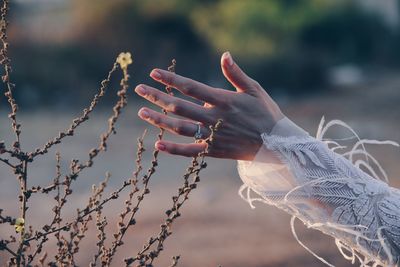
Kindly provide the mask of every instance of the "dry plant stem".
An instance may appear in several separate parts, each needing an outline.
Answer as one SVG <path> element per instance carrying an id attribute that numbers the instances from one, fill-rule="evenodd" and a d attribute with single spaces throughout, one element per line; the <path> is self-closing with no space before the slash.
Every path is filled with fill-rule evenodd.
<path id="1" fill-rule="evenodd" d="M 6 87 L 5 95 L 12 111 L 8 116 L 11 121 L 11 126 L 15 136 L 15 141 L 13 144 L 13 151 L 6 150 L 4 143 L 1 144 L 1 153 L 8 153 L 13 157 L 17 158 L 20 162 L 18 166 L 13 165 L 6 159 L 1 159 L 2 162 L 12 168 L 20 184 L 20 193 L 19 197 L 20 205 L 20 217 L 25 219 L 27 206 L 27 197 L 26 193 L 27 183 L 27 163 L 25 155 L 20 150 L 20 142 L 21 126 L 17 121 L 17 115 L 18 107 L 12 93 L 16 85 L 11 82 L 10 75 L 12 71 L 11 65 L 11 61 L 8 55 L 9 44 L 7 40 L 7 31 L 8 21 L 7 17 L 9 9 L 9 0 L 3 0 L 3 3 L 0 9 L 1 17 L 0 34 L 0 38 L 2 46 L 0 52 L 0 62 L 4 68 L 4 73 L 2 77 L 2 80 Z M 21 230 L 17 253 L 13 252 L 7 246 L 3 247 L 14 256 L 15 262 L 18 266 L 25 261 L 23 254 L 24 250 L 24 245 L 25 229 Z"/>
<path id="2" fill-rule="evenodd" d="M 78 127 L 82 124 L 89 119 L 90 114 L 98 104 L 100 100 L 105 94 L 108 86 L 111 80 L 112 75 L 118 68 L 118 64 L 119 63 L 115 62 L 112 68 L 109 72 L 106 79 L 101 82 L 101 86 L 98 93 L 94 97 L 89 106 L 89 107 L 84 109 L 82 115 L 79 117 L 74 119 L 72 123 L 68 129 L 64 131 L 59 133 L 58 136 L 48 141 L 42 148 L 38 148 L 33 152 L 28 154 L 29 160 L 33 160 L 36 156 L 46 154 L 51 147 L 57 144 L 61 143 L 62 139 L 68 136 L 73 136 L 77 127 Z M 47 193 L 57 188 L 58 184 L 53 182 L 53 183 L 47 186 L 43 187 L 37 186 L 30 189 L 30 192 L 34 193 L 38 192 Z"/>
<path id="3" fill-rule="evenodd" d="M 97 244 L 96 242 L 97 247 L 97 251 L 93 257 L 93 259 L 90 263 L 89 266 L 91 267 L 95 267 L 97 264 L 98 259 L 101 255 L 105 253 L 105 244 L 106 236 L 105 227 L 106 227 L 108 223 L 107 222 L 106 217 L 102 217 L 102 209 L 98 209 L 97 213 L 96 214 L 96 225 L 98 232 L 97 236 L 98 240 Z"/>
<path id="4" fill-rule="evenodd" d="M 44 267 L 45 265 L 45 261 L 47 257 L 48 253 L 47 255 L 47 252 L 43 254 L 42 257 L 41 256 L 39 260 L 40 266 Z"/>
<path id="5" fill-rule="evenodd" d="M 57 205 L 53 209 L 54 215 L 50 224 L 48 225 L 44 225 L 42 228 L 45 233 L 48 233 L 52 231 L 54 227 L 53 226 L 61 222 L 59 218 L 59 214 L 61 214 L 61 211 L 66 201 L 67 196 L 71 194 L 73 190 L 70 190 L 70 186 L 72 181 L 71 177 L 69 175 L 64 177 L 64 194 L 61 198 L 59 194 L 57 200 Z M 37 245 L 36 248 L 32 254 L 28 256 L 28 264 L 32 262 L 39 253 L 41 253 L 44 243 L 48 241 L 47 235 L 48 234 L 44 235 L 40 232 L 36 232 L 34 236 L 27 240 L 27 242 L 36 239 L 36 240 L 41 239 Z M 77 164 L 76 160 L 72 160 L 70 168 L 71 168 L 73 173 L 74 166 Z M 55 237 L 59 240 L 61 237 Z"/>
<path id="6" fill-rule="evenodd" d="M 19 200 L 21 204 L 20 205 L 20 218 L 22 218 L 25 222 L 26 218 L 27 202 L 28 197 L 26 193 L 27 185 L 27 167 L 28 163 L 27 161 L 23 161 L 22 165 L 23 170 L 21 174 L 18 175 L 18 179 L 20 184 L 20 191 Z M 25 265 L 24 244 L 25 246 L 25 227 L 23 227 L 21 232 L 20 230 L 20 236 L 18 248 L 17 253 L 16 262 L 16 266 Z"/>
<path id="7" fill-rule="evenodd" d="M 163 244 L 166 238 L 171 235 L 170 228 L 173 222 L 176 218 L 180 216 L 179 209 L 187 198 L 187 196 L 190 192 L 192 188 L 190 184 L 185 185 L 188 177 L 193 173 L 195 173 L 195 166 L 198 166 L 197 158 L 193 158 L 192 164 L 188 169 L 184 176 L 185 181 L 183 187 L 179 188 L 179 195 L 172 197 L 173 201 L 173 206 L 171 209 L 166 211 L 167 217 L 166 221 L 161 225 L 161 229 L 157 237 L 151 237 L 148 242 L 144 247 L 142 251 L 139 252 L 135 260 L 139 261 L 139 264 L 136 266 L 151 266 L 154 259 L 159 256 L 160 253 L 163 249 Z M 178 202 L 179 198 L 184 191 L 185 193 L 185 199 L 180 203 Z M 148 252 L 155 243 L 156 248 L 152 251 Z M 150 264 L 146 263 L 150 260 Z M 201 168 L 197 169 L 201 171 Z M 184 190 L 188 188 L 190 190 Z"/>
<path id="8" fill-rule="evenodd" d="M 70 168 L 71 170 L 70 174 L 66 175 L 63 183 L 65 186 L 63 195 L 60 202 L 61 203 L 60 210 L 67 201 L 67 197 L 72 194 L 72 190 L 70 188 L 71 184 L 79 175 L 83 170 L 92 166 L 94 162 L 94 160 L 101 151 L 105 151 L 107 147 L 107 142 L 110 136 L 116 133 L 115 125 L 124 107 L 126 106 L 127 102 L 126 94 L 129 86 L 128 84 L 129 76 L 126 69 L 122 71 L 124 75 L 120 82 L 121 88 L 117 93 L 119 100 L 113 108 L 113 115 L 108 120 L 108 130 L 100 136 L 100 142 L 97 148 L 90 150 L 89 155 L 89 159 L 81 165 L 78 160 L 72 160 Z M 72 224 L 72 223 L 66 225 L 60 228 L 54 229 L 54 225 L 56 222 L 56 216 L 54 216 L 50 225 L 46 225 L 43 228 L 44 232 L 37 232 L 33 238 L 28 239 L 28 241 L 39 238 L 43 239 L 38 245 L 34 253 L 29 256 L 29 264 L 33 261 L 36 255 L 40 253 L 44 242 L 46 242 L 48 233 L 58 232 L 64 229 L 68 229 Z M 84 119 L 79 124 L 88 119 L 87 114 L 88 111 L 92 111 L 98 101 L 98 96 L 96 101 L 92 101 L 91 108 L 85 110 L 89 110 L 85 112 L 86 116 L 79 117 Z M 113 69 L 117 66 L 115 63 Z M 112 70 L 109 74 L 114 72 Z M 78 219 L 83 219 L 79 217 Z M 103 80 L 102 84 L 104 84 Z"/>
<path id="9" fill-rule="evenodd" d="M 0 158 L 0 161 L 4 163 L 13 169 L 17 168 L 15 167 L 17 166 L 15 166 L 8 161 L 10 160 L 6 159 Z"/>
<path id="10" fill-rule="evenodd" d="M 125 210 L 120 215 L 120 220 L 118 224 L 120 228 L 125 226 L 124 222 L 124 218 L 132 211 L 132 203 L 133 197 L 139 190 L 137 186 L 138 181 L 138 177 L 142 169 L 143 169 L 142 164 L 142 157 L 145 150 L 143 142 L 144 142 L 144 138 L 147 132 L 147 129 L 145 129 L 141 137 L 137 141 L 138 149 L 137 147 L 136 164 L 136 169 L 132 176 L 129 180 L 125 181 L 121 189 L 118 193 L 125 187 L 130 184 L 132 187 L 127 200 L 125 200 Z M 117 249 L 117 243 L 113 243 L 112 249 L 107 250 L 104 245 L 104 240 L 102 239 L 104 235 L 101 231 L 105 230 L 98 227 L 99 231 L 98 237 L 100 240 L 98 244 L 98 251 L 95 256 L 94 261 L 90 264 L 95 264 L 97 259 L 101 254 L 102 258 L 102 265 L 110 264 L 112 257 L 113 249 Z M 135 223 L 134 218 L 133 220 L 132 216 L 128 222 L 128 226 Z M 116 233 L 114 236 L 115 239 L 119 237 Z M 138 209 L 137 205 L 134 209 Z M 121 243 L 121 240 L 117 241 L 115 241 Z"/>
<path id="11" fill-rule="evenodd" d="M 5 250 L 15 257 L 19 256 L 13 251 L 9 248 L 8 247 L 7 245 L 2 243 L 1 241 L 0 244 L 0 250 Z"/>
<path id="12" fill-rule="evenodd" d="M 176 73 L 176 61 L 174 58 L 171 63 L 173 63 L 168 67 L 168 71 L 173 72 L 171 73 Z M 160 127 L 159 129 L 160 131 L 157 137 L 158 137 L 158 141 L 161 141 L 165 132 L 165 130 L 164 129 Z M 170 86 L 166 86 L 165 89 L 166 92 L 172 96 L 173 96 L 172 88 Z M 162 111 L 166 116 L 168 112 L 166 109 L 162 109 Z M 159 152 L 158 150 L 154 150 L 155 157 L 157 157 L 157 156 Z"/>
<path id="13" fill-rule="evenodd" d="M 149 183 L 157 168 L 159 151 L 154 148 L 151 164 L 143 176 L 142 157 L 145 150 L 143 144 L 146 131 L 138 140 L 138 147 L 136 161 L 136 169 L 129 178 L 124 180 L 122 185 L 105 198 L 103 197 L 109 175 L 100 185 L 93 187 L 92 193 L 84 209 L 78 209 L 76 216 L 70 220 L 62 218 L 62 210 L 72 194 L 72 184 L 84 170 L 92 167 L 97 156 L 107 150 L 107 144 L 111 135 L 116 134 L 116 124 L 123 109 L 127 104 L 127 96 L 129 74 L 127 68 L 132 62 L 130 53 L 121 53 L 106 77 L 101 83 L 99 90 L 88 106 L 79 117 L 75 118 L 67 129 L 48 141 L 42 146 L 28 153 L 22 150 L 20 143 L 21 126 L 17 121 L 17 115 L 18 107 L 13 96 L 14 84 L 10 81 L 11 67 L 11 61 L 8 56 L 7 28 L 8 24 L 7 17 L 10 0 L 3 0 L 0 10 L 1 21 L 0 30 L 0 62 L 4 68 L 2 79 L 5 86 L 5 95 L 11 108 L 9 116 L 16 140 L 9 148 L 0 140 L 0 162 L 11 168 L 16 177 L 20 187 L 19 199 L 20 205 L 20 213 L 18 219 L 4 215 L 0 208 L 0 224 L 7 224 L 14 226 L 19 238 L 12 235 L 7 239 L 0 239 L 0 251 L 9 254 L 8 266 L 78 266 L 75 258 L 80 251 L 81 241 L 87 236 L 91 221 L 95 218 L 95 224 L 97 231 L 97 238 L 96 249 L 89 266 L 109 266 L 118 249 L 123 243 L 123 239 L 129 227 L 135 225 L 137 213 L 146 195 L 150 193 Z M 124 74 L 120 82 L 120 89 L 117 93 L 119 99 L 113 108 L 113 113 L 108 120 L 108 128 L 100 137 L 98 145 L 89 151 L 87 160 L 72 159 L 69 172 L 63 176 L 61 172 L 61 160 L 60 153 L 56 152 L 56 173 L 52 182 L 45 186 L 38 186 L 28 187 L 28 166 L 38 156 L 47 154 L 52 147 L 62 142 L 65 137 L 74 135 L 78 127 L 88 120 L 91 114 L 105 94 L 113 75 L 119 66 Z M 167 217 L 161 226 L 161 230 L 144 245 L 144 249 L 138 252 L 137 256 L 126 260 L 127 265 L 139 260 L 139 266 L 152 266 L 154 259 L 158 257 L 163 249 L 164 241 L 172 234 L 171 227 L 176 218 L 180 217 L 180 209 L 184 204 L 192 190 L 196 188 L 199 178 L 200 171 L 206 167 L 205 158 L 207 150 L 193 158 L 183 177 L 184 181 L 177 194 L 173 199 L 172 208 L 166 211 Z M 28 201 L 33 193 L 50 193 L 54 193 L 53 215 L 49 223 L 36 230 L 32 226 L 27 217 Z M 122 191 L 131 186 L 128 197 L 125 201 L 123 210 L 119 215 L 118 230 L 113 236 L 110 248 L 106 248 L 106 227 L 108 223 L 107 219 L 103 214 L 103 208 L 107 203 L 119 198 Z M 56 255 L 49 255 L 48 251 L 43 251 L 45 246 L 50 239 L 51 234 L 56 242 Z M 220 120 L 214 127 L 210 127 L 211 133 L 210 137 L 204 141 L 211 147 L 215 132 L 221 124 Z M 171 72 L 175 72 L 176 61 L 172 59 L 172 65 L 167 68 Z M 161 128 L 156 138 L 161 141 L 165 132 Z M 177 266 L 180 256 L 175 256 L 173 260 L 172 266 Z M 172 95 L 172 88 L 167 86 L 165 90 Z M 139 190 L 139 183 L 143 184 Z"/>
<path id="14" fill-rule="evenodd" d="M 57 152 L 56 155 L 56 176 L 54 180 L 54 184 L 56 184 L 56 189 L 57 189 L 55 198 L 53 199 L 58 203 L 53 207 L 53 211 L 55 216 L 55 220 L 57 224 L 58 228 L 60 228 L 62 220 L 61 215 L 61 208 L 60 210 L 61 205 L 61 201 L 60 194 L 61 196 L 60 179 L 62 174 L 61 173 L 61 156 L 59 152 Z M 60 237 L 60 233 L 59 232 L 55 234 L 56 240 L 57 240 L 58 254 L 60 254 L 62 249 Z"/>
<path id="15" fill-rule="evenodd" d="M 113 107 L 114 114 L 110 117 L 109 122 L 109 126 L 107 131 L 101 135 L 100 139 L 100 143 L 98 147 L 91 150 L 89 154 L 89 159 L 86 163 L 82 164 L 77 164 L 75 167 L 73 172 L 77 175 L 83 170 L 93 165 L 93 160 L 101 151 L 105 151 L 107 148 L 107 140 L 111 135 L 116 133 L 115 129 L 115 125 L 122 110 L 126 105 L 126 95 L 128 87 L 128 75 L 125 69 L 124 72 L 124 77 L 121 81 L 122 90 L 118 91 L 118 95 L 120 98 L 116 105 Z"/>
<path id="16" fill-rule="evenodd" d="M 108 224 L 106 219 L 107 218 L 102 216 L 102 209 L 99 205 L 99 201 L 98 201 L 94 203 L 96 208 L 96 227 L 98 231 L 97 238 L 98 238 L 98 242 L 96 243 L 97 247 L 97 251 L 93 257 L 93 259 L 90 263 L 89 266 L 94 267 L 96 266 L 98 258 L 105 252 L 105 245 L 106 235 L 105 228 Z M 107 183 L 104 183 L 104 188 L 106 184 Z M 101 197 L 98 199 L 101 200 Z"/>
<path id="17" fill-rule="evenodd" d="M 118 64 L 119 63 L 115 62 L 112 68 L 109 72 L 106 79 L 101 82 L 101 86 L 98 93 L 95 95 L 88 108 L 84 109 L 82 115 L 79 117 L 74 119 L 71 124 L 69 128 L 64 131 L 59 133 L 57 136 L 50 140 L 42 147 L 35 150 L 35 151 L 28 154 L 29 159 L 32 160 L 37 156 L 46 154 L 51 147 L 57 144 L 61 143 L 62 139 L 63 139 L 67 136 L 73 136 L 76 129 L 78 127 L 84 122 L 88 120 L 90 114 L 94 109 L 97 105 L 99 101 L 105 94 L 107 88 L 110 82 L 112 74 L 118 69 Z"/>
<path id="18" fill-rule="evenodd" d="M 145 150 L 143 144 L 145 135 L 147 131 L 148 130 L 145 130 L 141 138 L 138 138 L 138 146 L 136 162 L 137 167 L 131 178 L 124 181 L 122 185 L 118 189 L 111 193 L 109 197 L 105 199 L 102 200 L 96 207 L 92 209 L 86 208 L 82 210 L 81 210 L 79 215 L 80 217 L 84 217 L 90 214 L 99 209 L 102 209 L 104 205 L 108 203 L 108 202 L 117 198 L 120 194 L 127 186 L 132 185 L 132 192 L 129 194 L 131 195 L 133 191 L 137 191 L 136 186 L 138 180 L 138 176 L 140 172 L 142 169 L 141 160 L 142 162 L 142 155 Z"/>
<path id="19" fill-rule="evenodd" d="M 114 233 L 114 240 L 110 249 L 109 249 L 105 258 L 106 265 L 109 266 L 111 263 L 116 252 L 117 248 L 123 244 L 122 240 L 129 227 L 136 223 L 135 218 L 140 205 L 144 199 L 145 195 L 150 193 L 149 186 L 149 182 L 152 176 L 155 172 L 158 165 L 158 158 L 159 152 L 156 148 L 153 151 L 153 158 L 151 162 L 151 165 L 142 179 L 143 187 L 140 194 L 137 197 L 137 201 L 135 206 L 131 210 L 129 206 L 125 211 L 120 214 L 120 220 L 118 223 L 118 232 Z M 176 60 L 174 58 L 172 61 L 172 65 L 168 67 L 168 70 L 175 73 L 176 64 Z M 161 130 L 157 136 L 158 140 L 162 140 L 165 130 L 162 128 L 158 128 Z M 128 203 L 131 203 L 133 194 L 137 192 L 137 187 L 135 187 L 135 191 L 133 191 L 132 196 L 128 199 Z M 172 90 L 168 85 L 165 89 L 168 93 L 172 95 Z M 128 221 L 124 222 L 125 217 L 128 216 L 129 212 L 131 212 Z M 167 114 L 167 112 L 164 108 L 162 113 Z"/>
<path id="20" fill-rule="evenodd" d="M 13 145 L 14 151 L 18 153 L 20 150 L 20 143 L 21 125 L 17 121 L 17 115 L 18 107 L 15 100 L 13 96 L 13 90 L 16 86 L 10 80 L 10 75 L 12 71 L 11 65 L 11 61 L 8 55 L 9 44 L 7 41 L 7 30 L 8 22 L 7 17 L 9 9 L 9 0 L 3 0 L 3 4 L 0 10 L 1 14 L 0 38 L 2 45 L 0 52 L 0 62 L 4 68 L 4 74 L 2 77 L 2 81 L 6 86 L 6 90 L 5 95 L 9 104 L 11 108 L 11 113 L 8 115 L 11 121 L 11 126 L 16 138 L 16 140 Z"/>
<path id="21" fill-rule="evenodd" d="M 88 216 L 94 212 L 97 211 L 97 208 L 90 209 L 86 208 L 79 210 L 79 217 L 78 217 L 72 222 L 65 223 L 63 226 L 57 228 L 53 228 L 52 230 L 44 232 L 38 232 L 32 237 L 26 240 L 26 242 L 28 242 L 44 237 L 48 236 L 48 235 L 62 231 L 68 231 L 73 223 L 76 221 L 81 220 Z M 117 197 L 130 183 L 129 181 L 124 181 L 123 185 L 118 189 L 112 193 L 110 195 L 108 198 L 102 200 L 99 205 L 99 208 L 101 208 L 110 201 L 116 199 Z"/>
<path id="22" fill-rule="evenodd" d="M 170 267 L 176 267 L 178 265 L 180 258 L 179 254 L 178 256 L 174 256 L 172 259 L 173 261 Z"/>
<path id="23" fill-rule="evenodd" d="M 180 216 L 179 210 L 188 198 L 191 191 L 197 187 L 197 184 L 200 180 L 199 174 L 202 169 L 206 168 L 205 157 L 208 152 L 209 147 L 211 147 L 214 139 L 214 134 L 219 128 L 223 120 L 219 120 L 214 126 L 210 126 L 211 133 L 209 137 L 204 140 L 208 145 L 205 151 L 201 152 L 198 156 L 193 158 L 191 164 L 187 169 L 186 173 L 183 175 L 184 179 L 184 184 L 178 191 L 178 195 L 172 197 L 173 203 L 172 208 L 166 211 L 167 217 L 165 221 L 161 226 L 161 230 L 156 237 L 151 237 L 147 243 L 137 255 L 138 256 L 125 259 L 126 266 L 129 266 L 135 262 L 139 262 L 137 266 L 151 266 L 154 259 L 158 257 L 163 248 L 164 241 L 172 234 L 170 230 L 174 220 Z M 192 183 L 189 183 L 188 179 L 192 174 L 194 175 Z M 157 242 L 156 248 L 152 251 L 148 252 L 155 243 Z M 200 164 L 198 161 L 200 158 Z"/>
<path id="24" fill-rule="evenodd" d="M 13 250 L 8 247 L 8 245 L 16 242 L 16 240 L 14 236 L 10 236 L 10 240 L 8 240 L 4 239 L 0 240 L 0 251 L 4 250 L 10 253 L 14 258 L 18 256 L 17 255 Z M 3 210 L 1 208 L 0 211 L 0 224 L 3 223 L 8 223 L 14 226 L 16 219 L 9 216 L 2 216 L 1 214 Z"/>
<path id="25" fill-rule="evenodd" d="M 79 252 L 79 245 L 85 236 L 88 229 L 88 223 L 92 220 L 92 216 L 90 215 L 84 219 L 75 221 L 72 226 L 73 232 L 70 232 L 70 240 L 67 245 L 67 248 L 69 252 L 69 255 L 67 255 L 70 259 L 71 265 L 75 265 L 74 260 L 74 255 Z M 103 193 L 111 176 L 107 171 L 105 180 L 97 187 L 93 185 L 93 191 L 92 195 L 89 199 L 87 206 L 87 208 L 98 207 L 99 204 L 102 198 Z M 101 215 L 101 209 L 97 209 L 97 216 Z M 79 217 L 80 211 L 78 209 L 78 213 L 77 217 Z"/>
<path id="26" fill-rule="evenodd" d="M 32 237 L 26 240 L 26 242 L 29 242 L 43 237 L 43 238 L 48 236 L 49 235 L 63 231 L 69 231 L 73 223 L 77 222 L 82 220 L 93 213 L 94 212 L 101 208 L 110 201 L 116 199 L 116 196 L 126 188 L 130 183 L 126 181 L 125 181 L 123 185 L 117 190 L 112 193 L 111 193 L 109 197 L 101 201 L 98 207 L 93 208 L 91 209 L 85 208 L 79 211 L 78 213 L 79 215 L 74 221 L 66 223 L 62 226 L 55 228 L 51 230 L 42 232 L 38 232 Z"/>
<path id="27" fill-rule="evenodd" d="M 91 215 L 94 211 L 99 212 L 103 207 L 107 203 L 112 200 L 116 199 L 119 194 L 129 185 L 136 186 L 137 178 L 142 168 L 141 163 L 142 155 L 145 150 L 143 144 L 145 135 L 148 130 L 145 130 L 141 138 L 138 138 L 138 146 L 136 164 L 137 164 L 137 168 L 133 175 L 130 179 L 124 181 L 121 187 L 115 191 L 111 193 L 109 197 L 100 201 L 100 199 L 95 201 L 96 206 L 91 209 L 91 205 L 87 205 L 84 209 L 78 211 L 78 215 L 74 222 L 67 223 L 61 227 L 56 228 L 50 231 L 43 233 L 37 233 L 36 236 L 27 240 L 28 242 L 41 237 L 45 237 L 50 234 L 54 233 L 59 234 L 60 231 L 67 231 L 71 228 L 73 224 L 83 220 L 86 217 Z M 91 199 L 97 198 L 100 192 L 97 192 Z M 103 225 L 100 227 L 104 228 L 106 223 L 103 217 Z M 102 253 L 104 253 L 105 248 L 101 248 Z M 94 255 L 96 260 L 100 254 L 98 256 Z M 88 201 L 91 203 L 94 201 L 90 200 Z M 104 240 L 100 242 L 104 242 Z M 105 239 L 105 232 L 104 237 Z"/>
<path id="28" fill-rule="evenodd" d="M 7 223 L 12 224 L 10 225 L 14 225 L 16 220 L 16 219 L 10 216 L 4 216 L 2 215 L 3 211 L 3 209 L 0 209 L 0 224 Z"/>

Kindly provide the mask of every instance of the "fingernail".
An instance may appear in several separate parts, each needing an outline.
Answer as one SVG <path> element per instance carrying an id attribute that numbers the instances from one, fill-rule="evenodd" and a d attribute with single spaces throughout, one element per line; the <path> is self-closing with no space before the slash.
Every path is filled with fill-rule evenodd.
<path id="1" fill-rule="evenodd" d="M 224 60 L 225 59 L 227 64 L 229 65 L 227 66 L 232 66 L 233 64 L 233 60 L 231 55 L 230 52 L 225 52 L 223 56 L 224 56 Z"/>
<path id="2" fill-rule="evenodd" d="M 166 146 L 164 144 L 160 143 L 156 143 L 156 147 L 158 150 L 165 151 L 166 150 Z"/>
<path id="3" fill-rule="evenodd" d="M 160 80 L 161 78 L 161 73 L 159 71 L 155 70 L 153 70 L 150 74 L 151 77 L 157 80 Z"/>
<path id="4" fill-rule="evenodd" d="M 150 116 L 149 112 L 143 109 L 142 108 L 139 112 L 139 116 L 144 119 L 148 119 Z"/>
<path id="5" fill-rule="evenodd" d="M 140 95 L 143 96 L 146 94 L 146 91 L 144 87 L 140 85 L 141 86 L 136 87 L 135 92 Z"/>

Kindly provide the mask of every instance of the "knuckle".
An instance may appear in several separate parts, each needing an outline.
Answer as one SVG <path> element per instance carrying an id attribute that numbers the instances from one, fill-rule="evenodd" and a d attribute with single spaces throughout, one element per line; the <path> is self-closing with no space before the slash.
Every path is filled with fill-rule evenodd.
<path id="1" fill-rule="evenodd" d="M 224 98 L 219 98 L 218 101 L 219 101 L 218 103 L 219 107 L 223 108 L 225 110 L 230 110 L 235 104 L 235 99 L 231 97 L 222 97 Z"/>
<path id="2" fill-rule="evenodd" d="M 159 101 L 159 97 L 158 94 L 153 92 L 152 94 L 149 94 L 148 99 L 152 102 L 157 102 Z"/>
<path id="3" fill-rule="evenodd" d="M 222 114 L 215 112 L 211 112 L 213 113 L 208 113 L 204 115 L 204 117 L 203 122 L 207 125 L 214 125 L 217 121 L 217 119 L 222 117 Z M 206 127 L 207 129 L 208 131 L 208 126 Z"/>
<path id="4" fill-rule="evenodd" d="M 259 82 L 258 82 L 254 80 L 252 80 L 252 82 L 253 86 L 257 89 L 262 89 L 262 87 Z"/>
<path id="5" fill-rule="evenodd" d="M 173 127 L 173 131 L 176 133 L 180 135 L 183 135 L 184 133 L 184 128 L 182 124 L 183 123 L 176 123 Z"/>
<path id="6" fill-rule="evenodd" d="M 168 73 L 165 78 L 165 82 L 169 85 L 173 85 L 174 84 L 176 80 L 174 76 L 169 73 Z"/>
<path id="7" fill-rule="evenodd" d="M 182 112 L 182 106 L 177 103 L 172 103 L 169 107 L 169 111 L 175 114 L 181 114 Z"/>
<path id="8" fill-rule="evenodd" d="M 184 81 L 182 84 L 182 90 L 187 94 L 191 94 L 193 92 L 193 88 L 190 82 L 188 81 Z"/>
<path id="9" fill-rule="evenodd" d="M 153 119 L 154 124 L 155 124 L 159 125 L 162 121 L 162 119 L 158 116 L 154 116 Z"/>
<path id="10" fill-rule="evenodd" d="M 179 154 L 179 150 L 177 146 L 175 145 L 170 145 L 169 152 L 169 153 L 177 155 L 175 154 Z"/>

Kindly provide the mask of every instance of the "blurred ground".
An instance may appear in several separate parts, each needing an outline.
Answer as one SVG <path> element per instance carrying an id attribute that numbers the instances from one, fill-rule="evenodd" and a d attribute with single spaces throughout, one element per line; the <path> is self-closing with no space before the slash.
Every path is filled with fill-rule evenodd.
<path id="1" fill-rule="evenodd" d="M 241 183 L 236 171 L 234 161 L 212 159 L 203 174 L 199 188 L 192 193 L 189 201 L 182 211 L 183 217 L 178 220 L 173 228 L 174 234 L 167 240 L 164 253 L 155 266 L 167 266 L 173 255 L 182 255 L 181 266 L 248 266 L 252 267 L 265 266 L 322 266 L 322 264 L 297 244 L 289 230 L 289 216 L 274 208 L 259 203 L 254 211 L 236 194 Z M 278 99 L 285 113 L 297 123 L 314 134 L 320 118 L 325 115 L 327 119 L 342 119 L 351 125 L 363 138 L 400 140 L 400 111 L 398 107 L 400 80 L 394 73 L 383 78 L 372 80 L 367 84 L 356 87 L 332 90 L 330 94 L 291 99 Z M 123 115 L 119 123 L 118 134 L 112 137 L 108 152 L 100 156 L 94 168 L 84 173 L 73 187 L 76 195 L 69 203 L 69 217 L 76 207 L 82 206 L 91 185 L 103 179 L 106 169 L 112 173 L 109 190 L 118 186 L 123 177 L 127 177 L 134 168 L 135 138 L 140 135 L 145 126 L 136 116 L 136 112 L 142 104 L 131 98 L 130 107 Z M 150 235 L 156 233 L 163 218 L 163 213 L 170 205 L 172 196 L 182 180 L 179 176 L 183 171 L 188 159 L 177 157 L 169 157 L 161 155 L 159 171 L 151 183 L 151 193 L 139 213 L 137 226 L 126 236 L 124 249 L 120 251 L 114 266 L 120 266 L 119 260 L 128 255 L 132 255 Z M 25 148 L 34 148 L 37 144 L 41 144 L 66 126 L 73 116 L 66 113 L 51 113 L 44 110 L 32 113 L 22 113 L 20 117 L 24 125 L 23 130 L 22 143 Z M 91 120 L 79 132 L 74 138 L 69 138 L 65 144 L 56 148 L 61 152 L 64 171 L 71 157 L 80 158 L 96 143 L 98 134 L 106 126 L 105 119 L 108 113 L 98 112 L 93 115 Z M 322 256 L 337 266 L 350 266 L 341 257 L 335 247 L 332 240 L 314 231 L 306 230 L 299 224 L 299 234 L 302 240 Z M 371 151 L 381 160 L 391 179 L 392 186 L 400 186 L 399 172 L 400 150 L 385 146 L 370 146 Z M 7 214 L 17 216 L 16 197 L 17 184 L 12 176 L 2 167 L 0 171 L 0 202 Z M 54 160 L 52 155 L 39 160 L 32 165 L 30 185 L 50 182 L 54 174 Z M 45 201 L 34 198 L 28 213 L 32 219 L 33 226 L 43 222 L 51 215 L 51 200 L 49 196 Z M 93 249 L 93 241 L 88 240 L 80 246 L 83 251 L 80 265 L 85 266 L 91 258 L 85 258 Z M 123 197 L 119 202 L 107 207 L 109 221 L 114 220 L 122 202 Z M 11 139 L 3 110 L 0 134 L 6 141 Z M 151 149 L 156 131 L 151 130 L 146 139 L 146 147 Z M 0 254 L 0 263 L 4 265 L 4 254 Z M 2 237 L 7 231 L 2 225 L 1 232 Z M 151 153 L 147 152 L 144 159 L 149 159 Z M 110 224 L 111 231 L 116 225 Z M 168 140 L 175 138 L 167 135 Z"/>

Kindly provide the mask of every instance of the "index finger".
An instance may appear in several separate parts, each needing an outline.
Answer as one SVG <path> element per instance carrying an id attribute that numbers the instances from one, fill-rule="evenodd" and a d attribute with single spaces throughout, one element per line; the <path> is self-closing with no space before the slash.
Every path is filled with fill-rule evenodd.
<path id="1" fill-rule="evenodd" d="M 174 88 L 180 91 L 184 94 L 214 105 L 217 105 L 223 103 L 225 98 L 226 98 L 225 93 L 230 92 L 225 90 L 214 88 L 207 85 L 185 77 L 176 74 L 171 72 L 159 69 L 155 69 L 149 74 L 153 79 L 166 85 Z"/>

